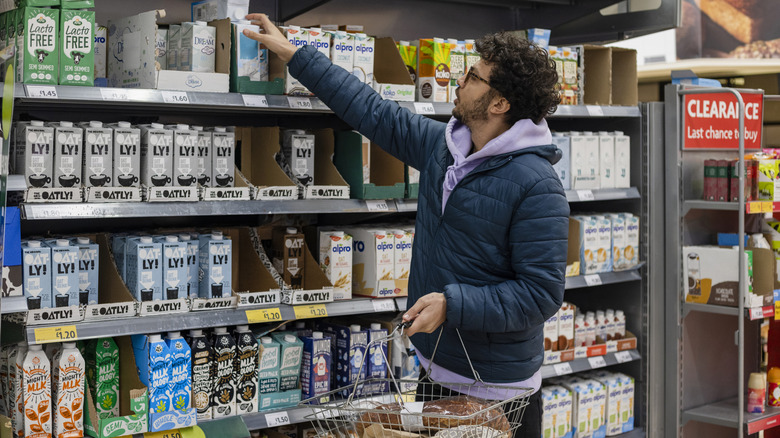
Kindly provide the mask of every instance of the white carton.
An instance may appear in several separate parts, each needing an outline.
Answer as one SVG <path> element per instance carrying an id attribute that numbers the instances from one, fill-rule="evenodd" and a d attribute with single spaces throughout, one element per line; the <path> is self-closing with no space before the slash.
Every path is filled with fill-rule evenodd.
<path id="1" fill-rule="evenodd" d="M 542 409 L 542 437 L 552 438 L 555 437 L 555 419 L 558 409 L 557 399 L 554 391 L 546 387 L 541 389 Z"/>
<path id="2" fill-rule="evenodd" d="M 183 233 L 178 236 L 180 242 L 187 242 L 187 249 L 186 264 L 188 268 L 187 279 L 187 295 L 191 298 L 197 298 L 199 293 L 199 243 L 197 235 L 193 238 L 190 234 Z"/>
<path id="3" fill-rule="evenodd" d="M 639 224 L 640 226 L 639 217 L 627 213 L 623 214 L 625 221 L 626 230 L 625 245 L 626 243 L 623 253 L 625 260 L 625 268 L 628 269 L 638 265 L 639 263 L 638 257 L 639 243 Z"/>
<path id="4" fill-rule="evenodd" d="M 173 171 L 173 134 L 171 130 L 165 129 L 164 125 L 157 123 L 153 123 L 149 125 L 141 125 L 141 182 L 148 187 L 156 187 L 171 186 Z"/>
<path id="5" fill-rule="evenodd" d="M 72 245 L 70 241 L 62 239 L 44 241 L 51 247 L 52 273 L 51 279 L 52 283 L 52 292 L 54 299 L 55 307 L 75 306 L 79 306 L 79 273 L 78 269 L 79 251 L 78 247 Z"/>
<path id="6" fill-rule="evenodd" d="M 557 313 L 544 322 L 543 334 L 544 332 L 544 351 L 558 351 L 558 342 L 559 332 L 558 313 Z"/>
<path id="7" fill-rule="evenodd" d="M 749 249 L 743 253 L 744 261 L 744 276 L 745 280 L 740 287 L 739 282 L 739 252 L 737 247 L 695 246 L 682 246 L 683 274 L 686 279 L 684 297 L 686 302 L 720 305 L 735 307 L 739 304 L 739 296 L 744 296 L 745 307 L 755 307 L 763 305 L 763 297 L 753 293 L 752 272 L 753 254 Z M 620 328 L 616 327 L 616 333 Z"/>
<path id="8" fill-rule="evenodd" d="M 562 133 L 557 133 L 553 133 L 552 142 L 555 145 L 561 150 L 562 154 L 561 159 L 556 163 L 553 166 L 560 179 L 563 186 L 564 190 L 571 190 L 571 156 L 570 137 L 568 137 Z"/>
<path id="9" fill-rule="evenodd" d="M 210 26 L 204 21 L 198 21 L 194 22 L 184 22 L 181 26 L 181 39 L 180 50 L 178 55 L 179 63 L 179 70 L 206 73 L 214 73 L 216 60 L 216 27 Z"/>
<path id="10" fill-rule="evenodd" d="M 172 168 L 173 166 L 173 185 L 185 187 L 196 185 L 197 165 L 198 130 L 190 129 L 189 125 L 183 124 L 167 125 L 166 128 L 172 130 L 174 142 Z"/>
<path id="11" fill-rule="evenodd" d="M 129 122 L 121 121 L 115 124 L 110 125 L 113 130 L 113 143 L 114 147 L 113 160 L 114 187 L 139 187 L 141 175 L 141 138 L 140 129 L 132 127 Z"/>
<path id="12" fill-rule="evenodd" d="M 243 30 L 248 30 L 259 33 L 260 29 L 259 26 L 251 24 L 249 20 L 240 20 L 236 23 L 233 23 L 235 36 L 235 47 L 231 55 L 236 57 L 236 75 L 239 77 L 247 77 L 251 81 L 268 81 L 268 76 L 267 49 L 261 48 L 258 42 L 244 35 Z"/>
<path id="13" fill-rule="evenodd" d="M 331 35 L 329 32 L 325 32 L 320 28 L 310 28 L 307 29 L 309 36 L 309 44 L 315 47 L 319 52 L 323 53 L 326 57 L 330 58 L 330 46 Z"/>
<path id="14" fill-rule="evenodd" d="M 55 143 L 53 171 L 53 183 L 54 187 L 79 187 L 82 181 L 82 154 L 83 130 L 77 127 L 74 127 L 72 122 L 61 122 L 50 125 L 54 128 L 54 139 Z"/>
<path id="15" fill-rule="evenodd" d="M 606 132 L 598 132 L 599 150 L 600 188 L 604 189 L 611 188 L 615 188 L 615 157 L 614 136 Z"/>
<path id="16" fill-rule="evenodd" d="M 79 275 L 79 303 L 83 305 L 90 304 L 98 304 L 99 268 L 99 245 L 91 241 L 86 237 L 73 238 L 73 244 L 78 247 L 79 255 L 78 265 Z"/>
<path id="17" fill-rule="evenodd" d="M 394 236 L 394 280 L 408 280 L 411 268 L 412 250 L 414 235 L 415 233 L 398 229 L 391 232 Z"/>
<path id="18" fill-rule="evenodd" d="M 192 129 L 198 132 L 197 149 L 197 170 L 195 174 L 198 184 L 204 187 L 210 187 L 213 179 L 212 170 L 212 145 L 213 141 L 212 136 L 212 132 L 208 131 L 204 131 L 202 126 L 192 126 Z"/>
<path id="19" fill-rule="evenodd" d="M 181 25 L 175 25 L 173 24 L 169 26 L 167 33 L 167 38 L 168 38 L 166 55 L 167 61 L 167 70 L 179 70 L 179 63 L 178 58 L 181 42 Z"/>
<path id="20" fill-rule="evenodd" d="M 394 236 L 390 233 L 362 228 L 350 228 L 345 231 L 352 235 L 354 243 L 353 262 L 353 295 L 377 297 L 391 297 L 396 295 L 394 276 Z"/>
<path id="21" fill-rule="evenodd" d="M 618 271 L 626 269 L 627 263 L 625 258 L 624 251 L 626 244 L 626 221 L 624 216 L 619 214 L 607 214 L 612 224 L 612 247 L 613 270 Z"/>
<path id="22" fill-rule="evenodd" d="M 235 140 L 235 132 L 229 132 L 225 127 L 214 127 L 212 137 L 212 161 L 213 187 L 234 187 L 235 162 L 234 158 Z"/>
<path id="23" fill-rule="evenodd" d="M 598 247 L 596 255 L 597 261 L 599 264 L 598 272 L 611 272 L 613 263 L 612 258 L 612 224 L 609 216 L 600 216 L 596 216 L 598 229 Z"/>
<path id="24" fill-rule="evenodd" d="M 588 437 L 592 434 L 590 416 L 593 405 L 593 395 L 592 390 L 588 384 L 584 380 L 576 378 L 571 378 L 563 382 L 563 386 L 570 390 L 572 394 L 572 427 L 575 437 Z"/>
<path id="25" fill-rule="evenodd" d="M 22 138 L 17 137 L 17 156 L 24 156 L 22 160 L 17 161 L 17 173 L 24 173 L 27 187 L 46 188 L 52 187 L 54 156 L 54 129 L 49 126 L 44 126 L 43 122 L 34 120 L 27 124 L 21 125 Z M 18 164 L 22 164 L 23 170 L 18 168 Z"/>
<path id="26" fill-rule="evenodd" d="M 168 33 L 168 29 L 164 29 L 158 28 L 156 35 L 156 42 L 155 46 L 156 50 L 156 61 L 158 65 L 156 66 L 158 70 L 164 70 L 168 68 L 167 56 Z"/>
<path id="27" fill-rule="evenodd" d="M 210 21 L 227 18 L 233 21 L 244 19 L 249 12 L 249 0 L 204 0 L 193 2 L 191 6 L 191 19 L 194 20 Z"/>
<path id="28" fill-rule="evenodd" d="M 308 31 L 297 26 L 288 26 L 285 30 L 285 35 L 290 43 L 297 48 L 308 45 Z M 290 74 L 288 68 L 286 68 L 285 83 L 285 94 L 292 95 L 311 95 L 312 93 Z"/>
<path id="29" fill-rule="evenodd" d="M 84 185 L 87 187 L 108 187 L 112 185 L 113 179 L 113 133 L 112 129 L 108 127 L 104 127 L 102 122 L 98 121 L 91 121 L 83 124 L 84 132 L 84 148 L 83 171 Z"/>
<path id="30" fill-rule="evenodd" d="M 598 223 L 596 218 L 591 216 L 574 216 L 573 218 L 580 222 L 580 250 L 581 274 L 585 275 L 598 273 L 600 266 L 598 259 L 599 240 L 598 237 Z"/>
<path id="31" fill-rule="evenodd" d="M 95 62 L 94 70 L 95 78 L 97 79 L 101 78 L 105 79 L 107 76 L 107 30 L 105 26 L 96 25 L 95 29 L 94 50 L 94 64 Z"/>
<path id="32" fill-rule="evenodd" d="M 354 35 L 355 43 L 355 52 L 352 73 L 365 84 L 373 84 L 374 66 L 374 45 L 375 41 L 374 37 L 369 36 L 365 34 L 359 33 Z"/>
<path id="33" fill-rule="evenodd" d="M 586 135 L 576 132 L 571 132 L 570 137 L 572 176 L 572 189 L 595 189 L 599 188 L 598 162 L 599 158 L 599 148 L 598 137 L 591 135 Z"/>
<path id="34" fill-rule="evenodd" d="M 354 60 L 354 55 L 355 43 L 353 35 L 344 31 L 336 31 L 332 33 L 331 57 L 332 63 L 339 66 L 350 72 L 352 72 Z"/>
<path id="35" fill-rule="evenodd" d="M 351 299 L 352 295 L 352 282 L 353 266 L 352 251 L 353 241 L 352 236 L 341 231 L 320 231 L 319 244 L 319 263 L 326 276 L 333 286 L 334 300 Z"/>
<path id="36" fill-rule="evenodd" d="M 311 134 L 307 134 L 303 131 L 297 130 L 286 130 L 284 136 L 282 150 L 286 157 L 294 177 L 296 178 L 299 183 L 305 186 L 312 185 L 314 178 L 314 172 L 315 136 Z"/>
<path id="37" fill-rule="evenodd" d="M 620 419 L 622 423 L 622 432 L 627 432 L 634 429 L 635 379 L 629 376 L 621 373 L 617 373 L 618 378 L 621 380 L 621 389 L 623 398 L 621 402 L 620 415 Z"/>
<path id="38" fill-rule="evenodd" d="M 595 432 L 605 425 L 605 418 L 607 395 L 606 387 L 600 382 L 596 380 L 588 380 L 588 383 L 593 392 L 593 406 L 591 412 L 591 430 Z"/>
<path id="39" fill-rule="evenodd" d="M 600 382 L 605 386 L 606 392 L 605 414 L 606 428 L 606 436 L 612 436 L 617 435 L 622 433 L 621 406 L 623 402 L 622 383 L 618 376 L 610 372 L 603 371 L 591 373 L 592 378 Z"/>
<path id="40" fill-rule="evenodd" d="M 555 386 L 550 387 L 555 393 L 558 408 L 555 417 L 555 431 L 553 436 L 557 438 L 565 438 L 570 432 L 572 428 L 572 392 L 563 386 Z"/>
<path id="41" fill-rule="evenodd" d="M 611 134 L 615 136 L 615 188 L 626 188 L 630 187 L 631 150 L 630 149 L 630 137 L 625 135 L 620 131 L 616 131 Z"/>

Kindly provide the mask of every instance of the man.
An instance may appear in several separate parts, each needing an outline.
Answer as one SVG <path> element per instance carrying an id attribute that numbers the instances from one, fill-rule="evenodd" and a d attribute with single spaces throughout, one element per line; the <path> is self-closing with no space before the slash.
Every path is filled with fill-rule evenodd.
<path id="1" fill-rule="evenodd" d="M 458 81 L 453 117 L 447 124 L 413 114 L 382 97 L 311 47 L 294 48 L 263 13 L 247 16 L 264 30 L 262 34 L 244 31 L 287 62 L 291 74 L 329 106 L 338 116 L 396 157 L 420 171 L 420 188 L 407 311 L 403 320 L 413 322 L 408 332 L 422 364 L 434 381 L 461 383 L 477 380 L 465 356 L 459 335 L 481 381 L 495 384 L 531 388 L 534 392 L 516 436 L 541 437 L 540 369 L 543 358 L 543 323 L 558 311 L 563 299 L 569 209 L 562 186 L 552 167 L 562 154 L 551 142 L 551 135 L 544 118 L 555 110 L 558 100 L 556 67 L 543 50 L 506 32 L 485 36 L 475 45 L 482 58 Z M 481 394 L 496 400 L 506 400 L 519 393 L 486 391 Z M 436 348 L 434 364 L 429 363 Z"/>

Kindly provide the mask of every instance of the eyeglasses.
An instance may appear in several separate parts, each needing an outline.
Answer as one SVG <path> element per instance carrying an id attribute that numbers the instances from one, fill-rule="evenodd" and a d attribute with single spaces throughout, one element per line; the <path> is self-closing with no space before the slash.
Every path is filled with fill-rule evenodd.
<path id="1" fill-rule="evenodd" d="M 473 67 L 471 67 L 467 70 L 466 74 L 465 83 L 468 83 L 469 79 L 473 78 L 482 82 L 489 86 L 491 86 L 488 80 L 484 79 L 475 73 L 474 74 Z"/>

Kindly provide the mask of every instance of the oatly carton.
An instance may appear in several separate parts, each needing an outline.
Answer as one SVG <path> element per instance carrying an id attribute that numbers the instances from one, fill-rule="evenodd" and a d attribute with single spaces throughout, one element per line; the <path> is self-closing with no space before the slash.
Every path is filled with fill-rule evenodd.
<path id="1" fill-rule="evenodd" d="M 326 276 L 333 286 L 334 300 L 351 299 L 352 295 L 352 236 L 342 231 L 320 231 L 319 252 L 319 258 L 320 266 L 323 270 Z"/>
<path id="2" fill-rule="evenodd" d="M 53 183 L 54 187 L 79 187 L 82 182 L 82 154 L 83 132 L 82 128 L 74 127 L 72 122 L 64 121 L 50 125 L 54 128 L 54 136 L 55 146 L 54 150 L 53 179 Z"/>
<path id="3" fill-rule="evenodd" d="M 60 45 L 62 52 L 60 56 L 59 83 L 65 85 L 93 86 L 95 75 L 95 63 L 93 45 L 95 26 L 95 12 L 87 10 L 61 9 L 60 14 Z"/>
<path id="4" fill-rule="evenodd" d="M 294 227 L 287 227 L 283 233 L 279 228 L 274 229 L 273 238 L 273 246 L 275 250 L 274 260 L 281 261 L 279 271 L 281 271 L 285 284 L 290 286 L 293 289 L 305 289 L 304 270 L 305 272 L 305 256 L 304 258 L 305 243 L 303 234 L 298 232 L 298 229 Z"/>
<path id="5" fill-rule="evenodd" d="M 279 372 L 280 360 L 280 344 L 274 340 L 269 336 L 265 336 L 259 339 L 259 354 L 260 362 L 258 372 L 258 383 L 259 387 L 258 392 L 264 394 L 279 392 L 280 384 L 280 376 Z"/>
<path id="6" fill-rule="evenodd" d="M 55 145 L 54 142 L 54 128 L 49 126 L 44 126 L 44 123 L 40 121 L 31 121 L 29 125 L 23 125 L 22 132 L 24 145 L 23 149 L 18 149 L 24 156 L 24 170 L 18 169 L 19 173 L 24 173 L 27 187 L 44 188 L 48 188 L 52 187 L 52 183 Z"/>
<path id="7" fill-rule="evenodd" d="M 17 27 L 17 41 L 22 43 L 17 45 L 23 53 L 21 65 L 17 67 L 21 74 L 20 81 L 29 84 L 39 84 L 58 85 L 58 73 L 59 59 L 58 46 L 59 10 L 43 8 L 23 7 L 22 25 Z"/>
<path id="8" fill-rule="evenodd" d="M 99 120 L 81 124 L 84 128 L 84 150 L 83 169 L 84 185 L 87 187 L 111 187 L 113 179 L 113 130 L 109 127 L 104 126 Z"/>
<path id="9" fill-rule="evenodd" d="M 295 335 L 288 333 L 272 333 L 272 338 L 280 344 L 280 356 L 281 360 L 280 365 L 280 391 L 285 391 L 299 388 L 299 380 L 301 372 L 301 364 L 303 349 L 303 343 Z"/>
<path id="10" fill-rule="evenodd" d="M 198 135 L 197 144 L 197 158 L 196 163 L 197 163 L 195 176 L 199 185 L 203 187 L 211 187 L 213 179 L 212 172 L 212 153 L 213 133 L 209 131 L 204 131 L 202 126 L 192 126 L 193 130 L 197 131 Z"/>
<path id="11" fill-rule="evenodd" d="M 212 135 L 212 163 L 213 187 L 234 187 L 235 162 L 234 158 L 235 140 L 235 133 L 227 131 L 226 127 L 214 127 Z"/>
<path id="12" fill-rule="evenodd" d="M 163 299 L 169 299 L 188 298 L 187 289 L 189 269 L 186 262 L 188 246 L 187 242 L 180 242 L 178 237 L 174 235 L 162 236 L 154 240 L 158 242 L 162 245 L 162 262 L 163 266 L 162 275 L 164 287 L 163 295 Z"/>
<path id="13" fill-rule="evenodd" d="M 179 124 L 175 125 L 169 125 L 165 127 L 172 130 L 174 142 L 172 167 L 173 169 L 173 186 L 190 186 L 195 185 L 196 181 L 197 167 L 197 154 L 198 132 L 185 124 Z"/>
<path id="14" fill-rule="evenodd" d="M 349 72 L 352 72 L 354 60 L 354 52 L 355 44 L 353 35 L 344 31 L 336 31 L 332 33 L 332 39 L 331 52 L 330 56 L 333 63 L 343 68 Z"/>
<path id="15" fill-rule="evenodd" d="M 188 234 L 179 234 L 179 241 L 187 244 L 186 264 L 187 266 L 187 277 L 186 296 L 193 298 L 198 298 L 198 267 L 199 263 L 198 256 L 198 240 L 192 238 L 192 236 Z"/>
<path id="16" fill-rule="evenodd" d="M 61 307 L 79 305 L 79 273 L 78 268 L 79 252 L 78 247 L 71 244 L 71 242 L 65 239 L 47 240 L 46 243 L 51 247 L 52 271 L 51 283 L 54 299 L 55 307 Z"/>
<path id="17" fill-rule="evenodd" d="M 109 125 L 113 131 L 113 185 L 116 187 L 140 187 L 140 164 L 141 138 L 140 129 L 134 127 L 128 122 L 121 121 L 113 125 Z"/>
<path id="18" fill-rule="evenodd" d="M 307 134 L 303 131 L 297 130 L 286 130 L 283 137 L 282 151 L 286 157 L 292 171 L 298 182 L 305 186 L 313 184 L 314 174 L 314 160 L 315 138 L 313 134 Z"/>
<path id="19" fill-rule="evenodd" d="M 354 34 L 355 50 L 352 73 L 362 81 L 367 84 L 372 84 L 374 76 L 374 49 L 375 41 L 374 37 L 361 33 Z"/>
<path id="20" fill-rule="evenodd" d="M 304 399 L 317 398 L 319 403 L 325 403 L 330 400 L 326 395 L 330 390 L 331 338 L 323 336 L 323 332 L 315 331 L 309 336 L 302 337 L 303 346 L 302 367 L 301 377 L 302 395 Z"/>
<path id="21" fill-rule="evenodd" d="M 26 241 L 22 246 L 23 280 L 23 292 L 27 302 L 27 306 L 30 310 L 34 309 L 49 308 L 53 307 L 53 299 L 51 285 L 51 266 L 51 248 L 36 240 Z"/>
<path id="22" fill-rule="evenodd" d="M 86 237 L 78 237 L 73 240 L 73 244 L 78 247 L 79 253 L 79 304 L 85 305 L 90 304 L 98 304 L 98 289 L 99 259 L 99 245 L 91 241 Z"/>
<path id="23" fill-rule="evenodd" d="M 216 231 L 211 234 L 203 234 L 199 236 L 199 296 L 202 298 L 215 298 L 230 297 L 232 293 L 232 243 L 230 239 L 225 239 L 221 232 Z"/>
<path id="24" fill-rule="evenodd" d="M 164 125 L 157 123 L 152 123 L 151 125 L 140 125 L 141 133 L 141 182 L 148 187 L 168 187 L 172 185 L 173 177 L 173 132 L 169 129 L 165 129 Z"/>
<path id="25" fill-rule="evenodd" d="M 151 236 L 127 238 L 125 259 L 126 269 L 125 282 L 137 301 L 163 300 L 163 270 L 161 265 L 162 261 L 162 244 L 155 242 Z"/>
<path id="26" fill-rule="evenodd" d="M 290 43 L 294 45 L 296 49 L 309 44 L 309 38 L 307 30 L 296 26 L 288 26 L 284 31 L 286 37 Z M 305 87 L 286 70 L 285 81 L 285 94 L 292 95 L 311 95 L 312 93 Z"/>

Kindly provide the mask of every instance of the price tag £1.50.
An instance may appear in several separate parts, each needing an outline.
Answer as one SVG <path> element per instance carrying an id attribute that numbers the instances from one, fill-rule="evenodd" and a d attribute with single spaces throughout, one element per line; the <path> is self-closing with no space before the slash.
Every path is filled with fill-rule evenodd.
<path id="1" fill-rule="evenodd" d="M 271 427 L 281 426 L 290 424 L 290 419 L 289 415 L 286 411 L 277 412 L 269 413 L 265 414 L 266 426 Z"/>

